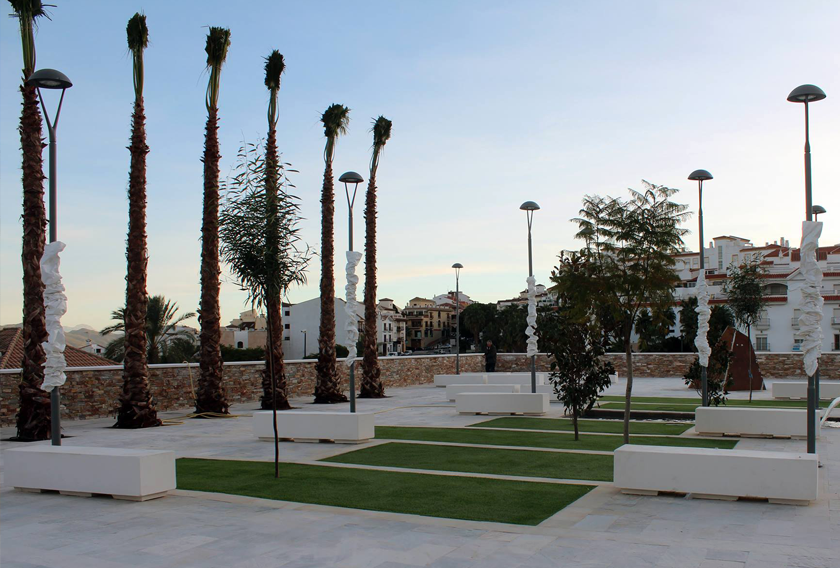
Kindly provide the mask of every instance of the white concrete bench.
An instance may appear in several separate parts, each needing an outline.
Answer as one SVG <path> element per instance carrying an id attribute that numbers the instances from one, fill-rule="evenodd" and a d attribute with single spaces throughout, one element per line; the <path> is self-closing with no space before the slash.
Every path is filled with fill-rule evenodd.
<path id="1" fill-rule="evenodd" d="M 330 441 L 338 443 L 359 443 L 375 438 L 374 413 L 283 411 L 278 411 L 277 416 L 278 437 L 285 441 L 311 442 Z M 255 411 L 253 415 L 252 422 L 254 434 L 261 440 L 274 441 L 273 411 Z"/>
<path id="2" fill-rule="evenodd" d="M 484 384 L 454 384 L 446 386 L 446 396 L 449 401 L 455 401 L 458 394 L 465 393 L 520 393 L 520 385 L 516 384 L 496 384 L 492 385 Z"/>
<path id="3" fill-rule="evenodd" d="M 695 411 L 695 432 L 700 435 L 723 435 L 773 437 L 807 437 L 807 409 L 769 408 L 719 407 L 698 407 Z"/>
<path id="4" fill-rule="evenodd" d="M 456 396 L 456 412 L 463 414 L 523 414 L 542 415 L 549 411 L 549 395 L 540 393 L 463 393 Z"/>
<path id="5" fill-rule="evenodd" d="M 434 382 L 436 387 L 446 387 L 453 384 L 487 384 L 484 374 L 479 374 L 465 373 L 458 375 L 454 375 L 443 374 L 434 376 Z"/>
<path id="6" fill-rule="evenodd" d="M 794 380 L 776 380 L 771 383 L 771 389 L 772 397 L 778 399 L 807 399 L 807 381 L 802 380 L 798 381 Z M 840 381 L 830 380 L 820 380 L 820 399 L 832 399 L 840 397 Z"/>
<path id="7" fill-rule="evenodd" d="M 694 498 L 734 500 L 738 498 L 766 498 L 772 503 L 805 505 L 818 498 L 818 458 L 817 454 L 758 451 L 635 445 L 623 445 L 614 452 L 614 486 L 629 494 L 655 495 L 661 492 L 687 493 Z"/>
<path id="8" fill-rule="evenodd" d="M 36 444 L 6 450 L 3 457 L 3 484 L 24 491 L 40 492 L 45 490 L 56 491 L 66 495 L 89 496 L 96 494 L 110 495 L 117 500 L 144 501 L 165 496 L 167 492 L 176 488 L 175 455 L 170 451 L 143 450 L 120 448 L 109 448 L 58 446 Z"/>
<path id="9" fill-rule="evenodd" d="M 518 384 L 530 387 L 531 383 L 531 372 L 512 372 L 510 373 L 486 373 L 487 384 Z M 537 372 L 536 377 L 536 385 L 544 385 L 547 381 L 547 373 L 543 372 Z"/>

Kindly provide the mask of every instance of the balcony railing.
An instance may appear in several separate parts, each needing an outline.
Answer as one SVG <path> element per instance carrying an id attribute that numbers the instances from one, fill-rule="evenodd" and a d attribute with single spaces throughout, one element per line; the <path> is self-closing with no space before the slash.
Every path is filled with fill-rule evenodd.
<path id="1" fill-rule="evenodd" d="M 769 319 L 763 318 L 758 320 L 757 320 L 754 325 L 755 325 L 756 329 L 767 329 L 770 327 L 770 323 Z"/>

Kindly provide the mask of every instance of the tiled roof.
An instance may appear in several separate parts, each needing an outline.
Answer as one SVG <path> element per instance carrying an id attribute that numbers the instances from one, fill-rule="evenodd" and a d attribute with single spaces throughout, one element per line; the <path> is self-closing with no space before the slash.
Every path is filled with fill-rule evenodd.
<path id="1" fill-rule="evenodd" d="M 7 328 L 0 330 L 0 369 L 16 369 L 21 368 L 24 355 L 22 328 Z M 65 358 L 68 368 L 73 367 L 111 366 L 119 363 L 81 350 L 67 345 L 65 349 Z"/>

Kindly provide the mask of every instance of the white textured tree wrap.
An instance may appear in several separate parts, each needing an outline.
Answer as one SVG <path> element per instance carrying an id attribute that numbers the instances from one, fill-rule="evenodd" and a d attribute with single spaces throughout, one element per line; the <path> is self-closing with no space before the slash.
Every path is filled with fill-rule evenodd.
<path id="1" fill-rule="evenodd" d="M 528 337 L 526 341 L 527 351 L 527 356 L 530 357 L 536 356 L 538 352 L 538 342 L 536 334 L 536 318 L 537 320 L 535 279 L 532 275 L 527 278 L 528 302 L 527 306 L 528 312 L 526 320 L 528 325 L 525 332 Z"/>
<path id="2" fill-rule="evenodd" d="M 358 303 L 356 299 L 356 292 L 359 279 L 355 272 L 358 265 L 362 257 L 362 253 L 354 251 L 347 251 L 346 277 L 347 283 L 345 287 L 345 312 L 347 315 L 347 321 L 345 329 L 347 346 L 349 353 L 344 363 L 349 367 L 352 366 L 357 357 L 356 352 L 356 345 L 359 337 L 358 326 Z"/>
<path id="3" fill-rule="evenodd" d="M 696 286 L 696 295 L 698 302 L 698 306 L 694 309 L 698 315 L 698 328 L 694 343 L 698 351 L 699 362 L 702 367 L 708 367 L 708 364 L 711 351 L 708 341 L 709 322 L 710 318 L 709 297 L 708 289 L 705 280 L 705 270 L 701 270 L 698 276 Z"/>
<path id="4" fill-rule="evenodd" d="M 805 371 L 808 376 L 812 376 L 817 371 L 823 337 L 821 323 L 824 300 L 821 295 L 822 273 L 817 261 L 816 254 L 823 224 L 822 222 L 803 221 L 802 226 L 802 238 L 800 250 L 801 259 L 800 270 L 805 280 L 801 293 L 800 316 L 798 321 L 800 329 L 799 335 L 802 339 L 802 348 L 804 352 L 803 362 Z"/>
<path id="5" fill-rule="evenodd" d="M 64 243 L 57 241 L 46 245 L 43 256 L 40 261 L 41 277 L 45 287 L 44 295 L 46 328 L 48 335 L 48 340 L 42 344 L 46 355 L 46 361 L 44 366 L 45 376 L 41 387 L 44 391 L 51 392 L 54 387 L 60 387 L 66 382 L 66 361 L 64 355 L 66 344 L 65 334 L 61 322 L 61 317 L 67 312 L 67 299 L 59 270 L 60 266 L 59 254 L 67 247 Z"/>

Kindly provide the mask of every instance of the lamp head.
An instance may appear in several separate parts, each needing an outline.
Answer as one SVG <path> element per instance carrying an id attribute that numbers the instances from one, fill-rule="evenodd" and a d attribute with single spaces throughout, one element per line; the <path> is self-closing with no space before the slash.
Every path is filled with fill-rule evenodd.
<path id="1" fill-rule="evenodd" d="M 66 89 L 74 86 L 68 77 L 59 71 L 45 68 L 35 71 L 26 81 L 26 85 L 49 89 Z"/>
<path id="2" fill-rule="evenodd" d="M 694 181 L 704 181 L 713 179 L 713 176 L 706 170 L 699 169 L 694 171 L 689 175 L 688 179 Z"/>
<path id="3" fill-rule="evenodd" d="M 525 201 L 520 207 L 521 210 L 530 211 L 535 211 L 540 209 L 540 207 L 536 202 L 532 201 Z"/>
<path id="4" fill-rule="evenodd" d="M 789 102 L 802 103 L 818 101 L 826 98 L 825 92 L 817 86 L 809 84 L 805 84 L 796 88 L 788 95 L 787 99 Z"/>
<path id="5" fill-rule="evenodd" d="M 826 210 L 823 206 L 819 205 L 813 205 L 812 208 L 812 213 L 815 217 L 815 220 L 817 215 L 826 213 Z"/>
<path id="6" fill-rule="evenodd" d="M 463 265 L 460 263 L 456 263 L 452 265 L 452 268 L 459 269 L 463 268 Z"/>
<path id="7" fill-rule="evenodd" d="M 348 171 L 340 176 L 339 181 L 345 183 L 351 183 L 358 184 L 364 181 L 361 175 L 356 172 L 352 171 Z"/>

